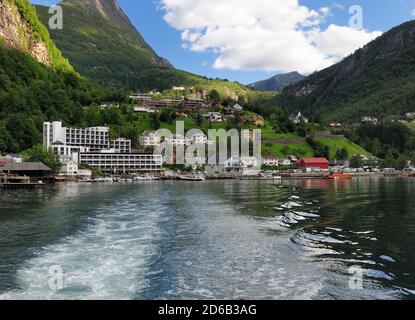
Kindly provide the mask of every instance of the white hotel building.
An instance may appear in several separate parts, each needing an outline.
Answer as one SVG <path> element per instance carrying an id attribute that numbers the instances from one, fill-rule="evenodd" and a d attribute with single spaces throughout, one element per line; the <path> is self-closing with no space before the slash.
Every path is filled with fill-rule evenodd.
<path id="1" fill-rule="evenodd" d="M 99 168 L 102 172 L 109 173 L 128 173 L 151 172 L 157 172 L 162 170 L 162 157 L 158 155 L 148 154 L 133 154 L 131 147 L 131 140 L 121 138 L 114 140 L 110 140 L 109 127 L 69 128 L 63 127 L 61 122 L 56 122 L 45 122 L 43 128 L 43 143 L 46 148 L 52 149 L 55 154 L 59 155 L 60 160 L 63 162 L 72 160 L 80 164 L 85 164 L 95 168 Z"/>
<path id="2" fill-rule="evenodd" d="M 161 172 L 162 170 L 163 159 L 161 155 L 145 154 L 130 154 L 112 153 L 102 152 L 100 153 L 81 153 L 79 156 L 79 163 L 88 165 L 92 167 L 100 169 L 104 173 L 114 174 L 119 173 L 128 173 L 132 174 L 136 173 L 153 172 Z"/>
<path id="3" fill-rule="evenodd" d="M 45 122 L 43 126 L 43 143 L 46 148 L 52 148 L 56 154 L 63 156 L 70 156 L 74 151 L 83 152 L 87 150 L 92 152 L 104 149 L 108 149 L 110 146 L 109 127 L 69 128 L 67 128 L 62 126 L 62 122 L 57 121 L 55 122 Z"/>

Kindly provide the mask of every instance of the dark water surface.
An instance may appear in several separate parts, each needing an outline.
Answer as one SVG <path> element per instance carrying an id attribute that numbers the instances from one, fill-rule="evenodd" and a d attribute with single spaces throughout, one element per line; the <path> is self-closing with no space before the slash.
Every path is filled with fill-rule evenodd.
<path id="1" fill-rule="evenodd" d="M 279 182 L 240 181 L 174 182 L 155 182 L 125 185 L 92 185 L 72 184 L 31 191 L 0 191 L 0 299 L 291 299 L 415 299 L 415 178 L 366 178 L 337 182 L 313 180 Z M 63 271 L 64 287 L 54 291 L 50 286 L 50 267 L 59 266 Z M 350 287 L 352 272 L 363 273 L 363 288 Z"/>

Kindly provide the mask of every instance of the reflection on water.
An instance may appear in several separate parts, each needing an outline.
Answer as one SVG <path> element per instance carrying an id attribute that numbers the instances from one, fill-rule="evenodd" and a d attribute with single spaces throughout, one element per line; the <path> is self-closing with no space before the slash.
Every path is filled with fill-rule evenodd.
<path id="1" fill-rule="evenodd" d="M 89 185 L 73 184 L 32 191 L 13 191 L 0 193 L 0 299 L 187 299 L 413 299 L 415 295 L 415 254 L 413 249 L 415 244 L 415 180 L 404 178 L 363 178 L 349 181 L 303 180 L 277 182 L 269 181 L 209 181 L 201 183 L 181 182 L 154 182 L 132 185 Z M 64 273 L 64 288 L 56 291 L 49 289 L 49 270 L 50 266 L 61 266 Z M 360 267 L 363 273 L 363 290 L 354 290 L 349 287 L 350 267 Z"/>

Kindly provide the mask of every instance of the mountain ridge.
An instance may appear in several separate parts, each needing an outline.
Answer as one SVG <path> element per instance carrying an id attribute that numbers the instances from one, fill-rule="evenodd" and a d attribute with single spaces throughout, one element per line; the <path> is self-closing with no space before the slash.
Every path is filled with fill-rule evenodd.
<path id="1" fill-rule="evenodd" d="M 312 74 L 303 80 L 293 85 L 286 87 L 281 94 L 272 101 L 277 105 L 283 107 L 291 112 L 299 110 L 308 115 L 319 113 L 328 121 L 354 121 L 363 116 L 376 116 L 381 117 L 391 115 L 397 115 L 407 112 L 415 111 L 415 84 L 415 20 L 410 20 L 390 30 L 333 66 Z"/>
<path id="2" fill-rule="evenodd" d="M 285 73 L 281 74 L 277 74 L 270 78 L 250 84 L 248 85 L 258 90 L 267 91 L 273 91 L 280 92 L 286 87 L 304 79 L 306 77 L 295 71 L 293 72 Z"/>

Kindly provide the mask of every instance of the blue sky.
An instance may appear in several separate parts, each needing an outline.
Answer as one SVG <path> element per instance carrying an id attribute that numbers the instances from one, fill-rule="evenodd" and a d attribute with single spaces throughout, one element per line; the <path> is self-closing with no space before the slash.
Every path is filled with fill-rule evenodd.
<path id="1" fill-rule="evenodd" d="M 284 19 L 300 23 L 305 31 L 310 29 L 304 25 L 312 19 L 304 20 L 302 15 L 305 11 L 296 6 L 290 7 L 286 13 L 279 15 L 284 9 L 285 3 L 295 4 L 296 0 L 263 0 L 234 2 L 230 0 L 225 1 L 209 0 L 204 1 L 194 0 L 192 5 L 183 5 L 184 1 L 176 0 L 119 0 L 121 6 L 148 43 L 154 48 L 157 53 L 171 61 L 176 68 L 211 77 L 225 78 L 243 83 L 249 83 L 264 79 L 276 73 L 297 70 L 306 73 L 322 68 L 338 60 L 377 36 L 395 26 L 414 18 L 415 0 L 339 0 L 335 1 L 317 0 L 300 0 L 299 4 L 307 8 L 308 12 L 318 12 L 320 21 L 312 27 L 318 32 L 305 41 L 303 31 L 294 30 L 291 23 L 285 23 Z M 358 34 L 349 28 L 349 8 L 354 5 L 360 5 L 363 10 L 363 29 Z M 215 8 L 226 12 L 226 16 L 210 15 L 209 2 L 215 3 Z M 276 11 L 271 14 L 251 6 L 254 3 L 260 3 Z M 33 0 L 31 2 L 50 5 L 59 2 L 51 0 Z M 238 27 L 251 17 L 261 21 Z M 329 13 L 320 9 L 328 7 Z M 163 1 L 164 8 L 160 8 L 160 1 Z M 163 18 L 170 11 L 170 18 Z M 181 36 L 187 30 L 187 38 Z"/>

